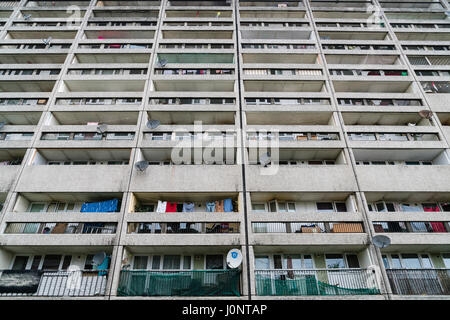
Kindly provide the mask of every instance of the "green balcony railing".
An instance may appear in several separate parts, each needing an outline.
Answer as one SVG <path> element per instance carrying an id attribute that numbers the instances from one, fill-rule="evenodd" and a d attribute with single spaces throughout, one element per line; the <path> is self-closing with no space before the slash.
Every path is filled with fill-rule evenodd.
<path id="1" fill-rule="evenodd" d="M 118 295 L 121 296 L 240 296 L 240 270 L 208 270 L 174 271 L 159 271 L 137 270 L 122 270 L 118 288 Z"/>
<path id="2" fill-rule="evenodd" d="M 308 270 L 255 270 L 256 292 L 258 296 L 308 296 L 349 295 L 370 295 L 381 294 L 376 283 L 375 275 L 372 270 L 360 269 L 310 269 Z"/>

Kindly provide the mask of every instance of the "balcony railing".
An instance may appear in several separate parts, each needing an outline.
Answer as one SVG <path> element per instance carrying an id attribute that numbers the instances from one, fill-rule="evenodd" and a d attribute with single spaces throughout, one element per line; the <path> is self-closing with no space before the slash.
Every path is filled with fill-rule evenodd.
<path id="1" fill-rule="evenodd" d="M 253 233 L 365 233 L 361 222 L 357 222 L 350 223 L 342 222 L 344 223 L 334 222 L 255 222 L 252 223 Z"/>
<path id="2" fill-rule="evenodd" d="M 162 223 L 157 222 L 155 223 L 130 223 L 128 226 L 129 233 L 138 234 L 146 234 L 150 233 L 155 234 L 218 234 L 230 233 L 233 234 L 240 232 L 240 223 L 235 222 L 205 223 L 182 222 Z"/>
<path id="3" fill-rule="evenodd" d="M 94 223 L 8 223 L 6 228 L 4 232 L 6 234 L 116 234 L 116 225 L 112 223 L 99 223 Z"/>
<path id="4" fill-rule="evenodd" d="M 0 296 L 33 296 L 56 297 L 68 296 L 73 297 L 100 296 L 104 296 L 106 292 L 107 276 L 108 270 L 88 270 L 66 271 L 22 270 L 2 270 L 0 273 Z"/>
<path id="5" fill-rule="evenodd" d="M 320 295 L 324 296 L 331 295 L 371 295 L 380 294 L 375 278 L 375 274 L 372 270 L 362 269 L 318 269 L 300 270 L 287 269 L 283 270 L 255 270 L 256 294 L 259 296 L 315 296 Z"/>
<path id="6" fill-rule="evenodd" d="M 450 295 L 450 269 L 386 269 L 387 276 L 393 293 L 399 295 Z"/>
<path id="7" fill-rule="evenodd" d="M 447 229 L 450 229 L 448 222 L 442 222 L 438 221 L 432 222 L 414 222 L 406 221 L 408 222 L 396 221 L 389 222 L 374 222 L 373 225 L 375 232 L 380 233 L 384 232 L 393 233 L 403 232 L 424 233 L 448 233 Z"/>
<path id="8" fill-rule="evenodd" d="M 117 291 L 119 296 L 240 296 L 240 270 L 204 270 L 178 271 L 158 271 L 136 270 L 121 270 L 119 286 Z"/>

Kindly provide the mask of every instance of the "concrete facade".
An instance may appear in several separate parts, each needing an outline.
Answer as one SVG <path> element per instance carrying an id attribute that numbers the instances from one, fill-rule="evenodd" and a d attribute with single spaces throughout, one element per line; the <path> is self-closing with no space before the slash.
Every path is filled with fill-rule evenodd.
<path id="1" fill-rule="evenodd" d="M 178 299 L 180 295 L 126 296 L 119 289 L 123 270 L 145 269 L 181 271 L 226 269 L 226 253 L 236 247 L 243 253 L 238 299 L 330 299 L 324 294 L 303 294 L 272 289 L 291 272 L 314 272 L 316 278 L 332 286 L 340 286 L 354 293 L 333 295 L 340 299 L 423 299 L 437 296 L 447 300 L 450 263 L 450 38 L 449 2 L 443 0 L 413 1 L 352 0 L 345 3 L 321 0 L 283 1 L 170 1 L 116 1 L 110 0 L 48 1 L 19 0 L 0 3 L 0 124 L 0 191 L 0 270 L 44 270 L 47 265 L 60 273 L 72 265 L 86 270 L 93 255 L 103 251 L 111 258 L 102 293 L 90 299 Z M 104 201 L 118 198 L 120 204 L 115 212 L 80 213 L 82 203 Z M 195 203 L 194 212 L 157 213 L 158 201 Z M 230 198 L 234 206 L 232 212 L 208 212 L 206 203 Z M 433 289 L 418 289 L 408 269 L 434 274 L 421 276 Z M 392 245 L 381 249 L 374 245 L 373 237 L 387 234 Z M 378 276 L 374 286 L 355 284 L 368 275 L 372 267 Z M 264 168 L 260 163 L 261 155 L 270 150 L 272 163 Z M 270 296 L 262 293 L 262 281 L 273 280 Z M 377 288 L 377 294 L 355 293 L 362 288 Z M 151 164 L 142 172 L 134 165 L 140 160 Z M 196 232 L 172 231 L 184 224 Z M 161 121 L 157 128 L 147 127 L 149 119 Z M 107 124 L 106 132 L 98 133 L 99 124 Z M 41 299 L 36 295 L 14 297 L 23 299 Z M 332 268 L 342 269 L 339 282 Z M 79 299 L 62 294 L 50 298 Z M 352 268 L 364 275 L 357 281 Z M 66 227 L 65 232 L 52 232 L 60 226 Z M 173 155 L 181 145 L 184 154 Z M 167 261 L 178 261 L 176 268 Z M 212 298 L 228 298 L 220 294 Z"/>

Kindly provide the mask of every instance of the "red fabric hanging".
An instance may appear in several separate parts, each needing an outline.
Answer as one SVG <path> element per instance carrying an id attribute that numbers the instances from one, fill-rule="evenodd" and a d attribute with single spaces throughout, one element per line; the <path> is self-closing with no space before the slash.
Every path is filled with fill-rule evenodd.
<path id="1" fill-rule="evenodd" d="M 166 212 L 176 212 L 177 207 L 177 203 L 175 202 L 167 202 L 166 208 Z"/>
<path id="2" fill-rule="evenodd" d="M 447 232 L 445 228 L 443 223 L 441 222 L 430 222 L 430 224 L 432 228 L 433 232 Z"/>

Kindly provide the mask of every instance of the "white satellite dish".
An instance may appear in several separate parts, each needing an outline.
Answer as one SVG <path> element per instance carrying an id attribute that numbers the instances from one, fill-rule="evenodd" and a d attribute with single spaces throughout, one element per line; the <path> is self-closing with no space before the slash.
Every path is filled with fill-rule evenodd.
<path id="1" fill-rule="evenodd" d="M 227 266 L 233 269 L 237 268 L 241 265 L 242 261 L 242 254 L 240 250 L 238 249 L 232 249 L 228 252 L 227 257 Z"/>
<path id="2" fill-rule="evenodd" d="M 149 165 L 149 163 L 147 161 L 143 160 L 144 161 L 139 161 L 135 163 L 135 166 L 138 171 L 145 171 Z"/>
<path id="3" fill-rule="evenodd" d="M 160 67 L 165 67 L 165 66 L 168 62 L 168 60 L 166 59 L 162 59 L 158 61 L 157 66 Z"/>
<path id="4" fill-rule="evenodd" d="M 43 43 L 47 45 L 50 44 L 53 39 L 51 36 L 46 39 L 42 39 L 42 41 L 45 42 Z"/>
<path id="5" fill-rule="evenodd" d="M 149 129 L 153 129 L 157 128 L 160 124 L 160 121 L 158 120 L 149 120 L 146 125 Z"/>
<path id="6" fill-rule="evenodd" d="M 106 253 L 104 252 L 100 252 L 102 253 L 99 253 L 95 255 L 94 255 L 93 259 L 93 263 L 97 266 L 101 265 L 104 261 L 106 257 Z"/>
<path id="7" fill-rule="evenodd" d="M 104 134 L 107 130 L 108 126 L 105 124 L 101 124 L 97 126 L 97 132 L 101 134 Z"/>
<path id="8" fill-rule="evenodd" d="M 375 246 L 379 248 L 383 248 L 388 247 L 391 243 L 391 239 L 388 237 L 384 235 L 378 235 L 373 237 L 372 241 Z"/>
<path id="9" fill-rule="evenodd" d="M 423 118 L 427 119 L 431 119 L 433 114 L 433 112 L 429 110 L 421 110 L 420 112 L 419 110 L 419 115 Z"/>
<path id="10" fill-rule="evenodd" d="M 269 163 L 270 165 L 271 160 L 270 155 L 269 153 L 265 153 L 265 154 L 260 155 L 260 159 L 259 160 L 261 165 L 265 167 L 267 167 Z"/>

